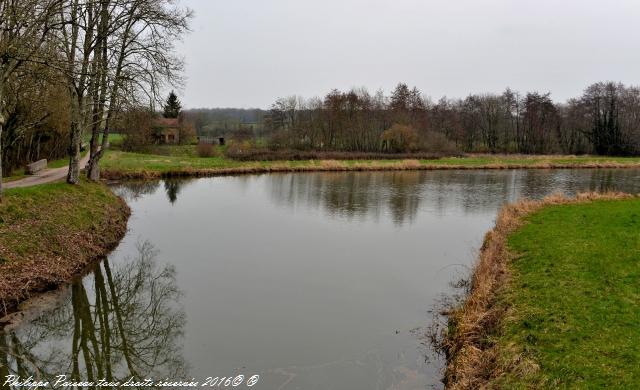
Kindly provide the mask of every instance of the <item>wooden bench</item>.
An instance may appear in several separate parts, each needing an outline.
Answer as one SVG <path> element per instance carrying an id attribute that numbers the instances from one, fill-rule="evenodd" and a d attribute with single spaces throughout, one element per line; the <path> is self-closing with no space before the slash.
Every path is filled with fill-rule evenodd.
<path id="1" fill-rule="evenodd" d="M 47 168 L 47 162 L 46 158 L 41 160 L 37 161 L 30 164 L 26 165 L 25 169 L 25 173 L 28 174 L 32 175 L 42 170 Z"/>

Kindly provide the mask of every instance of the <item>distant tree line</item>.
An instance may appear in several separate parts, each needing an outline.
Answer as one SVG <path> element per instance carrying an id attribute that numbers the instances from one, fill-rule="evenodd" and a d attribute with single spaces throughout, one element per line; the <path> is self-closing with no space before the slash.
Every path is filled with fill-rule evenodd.
<path id="1" fill-rule="evenodd" d="M 264 118 L 268 111 L 261 109 L 217 108 L 199 108 L 197 109 L 182 110 L 182 114 L 184 119 L 192 123 L 197 134 L 205 136 L 215 136 L 241 133 L 241 137 L 250 137 L 262 135 L 264 128 Z"/>
<path id="2" fill-rule="evenodd" d="M 564 103 L 555 103 L 548 93 L 530 92 L 523 94 L 507 89 L 501 94 L 472 94 L 463 99 L 442 98 L 436 102 L 429 101 L 418 89 L 400 83 L 388 97 L 381 92 L 371 94 L 365 89 L 355 89 L 345 92 L 333 90 L 323 98 L 308 99 L 293 97 L 278 99 L 265 117 L 265 126 L 272 147 L 308 150 L 326 150 L 360 152 L 393 152 L 428 151 L 449 153 L 453 151 L 464 152 L 543 154 L 561 153 L 568 154 L 635 155 L 640 154 L 640 89 L 613 82 L 600 82 L 587 87 L 583 94 Z"/>

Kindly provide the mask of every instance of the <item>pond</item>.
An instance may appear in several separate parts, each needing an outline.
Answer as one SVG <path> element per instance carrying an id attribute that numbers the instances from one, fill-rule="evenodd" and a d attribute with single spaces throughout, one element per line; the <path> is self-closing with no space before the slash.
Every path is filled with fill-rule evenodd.
<path id="1" fill-rule="evenodd" d="M 442 299 L 456 293 L 455 282 L 468 275 L 486 231 L 492 227 L 497 210 L 504 204 L 525 197 L 538 198 L 548 194 L 601 190 L 640 192 L 640 170 L 506 170 L 502 171 L 433 171 L 283 174 L 126 183 L 112 187 L 127 200 L 133 212 L 126 237 L 108 259 L 68 287 L 30 302 L 7 324 L 0 340 L 0 377 L 10 373 L 45 378 L 61 374 L 81 380 L 176 379 L 203 382 L 208 377 L 244 377 L 258 380 L 253 389 L 414 389 L 439 388 L 443 360 L 431 351 L 426 335 L 436 315 L 434 309 Z"/>

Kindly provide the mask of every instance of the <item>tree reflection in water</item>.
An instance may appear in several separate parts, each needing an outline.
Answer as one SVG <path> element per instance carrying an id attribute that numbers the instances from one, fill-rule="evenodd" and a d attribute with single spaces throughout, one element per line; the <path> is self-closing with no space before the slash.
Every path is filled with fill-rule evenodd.
<path id="1" fill-rule="evenodd" d="M 166 179 L 168 180 L 164 180 L 164 187 L 167 194 L 167 196 L 169 200 L 172 205 L 176 202 L 178 194 L 180 193 L 182 181 L 176 180 Z"/>
<path id="2" fill-rule="evenodd" d="M 329 215 L 351 219 L 370 219 L 378 221 L 388 217 L 398 226 L 414 223 L 420 209 L 426 207 L 442 216 L 452 209 L 458 209 L 465 214 L 483 213 L 487 208 L 494 209 L 523 197 L 540 198 L 553 193 L 564 193 L 568 195 L 586 191 L 621 191 L 633 193 L 640 191 L 638 169 L 612 169 L 544 170 L 534 169 L 530 170 L 446 170 L 424 171 L 356 172 L 329 172 L 274 174 L 259 176 L 235 176 L 216 180 L 231 180 L 242 187 L 243 191 L 253 188 L 252 184 L 264 182 L 271 200 L 277 205 L 287 207 L 320 208 Z M 129 201 L 136 200 L 147 194 L 154 194 L 163 187 L 170 204 L 174 205 L 190 184 L 202 184 L 215 179 L 193 179 L 172 178 L 161 181 L 136 181 L 126 182 L 112 187 L 116 193 Z"/>
<path id="3" fill-rule="evenodd" d="M 174 205 L 178 199 L 178 196 L 186 185 L 194 181 L 194 179 L 176 178 L 168 178 L 161 181 L 157 180 L 149 181 L 141 181 L 137 180 L 133 181 L 129 181 L 111 186 L 112 190 L 118 195 L 122 197 L 127 201 L 134 201 L 139 199 L 146 195 L 155 193 L 162 185 L 170 204 Z"/>
<path id="4" fill-rule="evenodd" d="M 160 185 L 160 181 L 146 181 L 137 180 L 133 181 L 128 181 L 124 184 L 119 184 L 111 186 L 111 189 L 119 196 L 120 196 L 128 202 L 137 200 L 148 194 L 152 194 L 156 192 Z"/>
<path id="5" fill-rule="evenodd" d="M 481 213 L 488 209 L 497 209 L 507 202 L 511 202 L 523 197 L 540 198 L 553 193 L 564 193 L 570 195 L 585 191 L 622 191 L 634 193 L 640 190 L 638 183 L 638 170 L 581 169 L 577 170 L 466 170 L 317 173 L 267 175 L 265 179 L 270 196 L 275 204 L 286 207 L 320 208 L 329 214 L 349 219 L 368 218 L 378 221 L 386 213 L 397 226 L 414 223 L 420 208 L 426 207 L 442 215 L 454 208 L 465 214 Z"/>
<path id="6" fill-rule="evenodd" d="M 69 379 L 93 381 L 104 379 L 108 381 L 124 381 L 130 378 L 143 379 L 186 378 L 187 371 L 182 355 L 182 342 L 185 317 L 180 304 L 181 293 L 176 284 L 175 271 L 172 266 L 158 266 L 155 261 L 157 254 L 150 242 L 139 243 L 137 257 L 126 261 L 113 268 L 107 259 L 97 266 L 92 274 L 72 284 L 63 305 L 45 312 L 29 323 L 18 326 L 14 330 L 10 324 L 0 335 L 0 378 L 12 374 L 25 378 L 31 376 L 51 381 L 58 375 L 67 374 Z"/>

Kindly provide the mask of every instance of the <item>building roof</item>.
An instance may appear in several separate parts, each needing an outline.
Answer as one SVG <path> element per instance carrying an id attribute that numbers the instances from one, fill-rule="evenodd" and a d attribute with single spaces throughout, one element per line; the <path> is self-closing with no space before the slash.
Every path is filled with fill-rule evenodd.
<path id="1" fill-rule="evenodd" d="M 177 127 L 179 126 L 179 122 L 178 118 L 167 118 L 161 117 L 156 119 L 154 125 L 157 127 Z"/>

